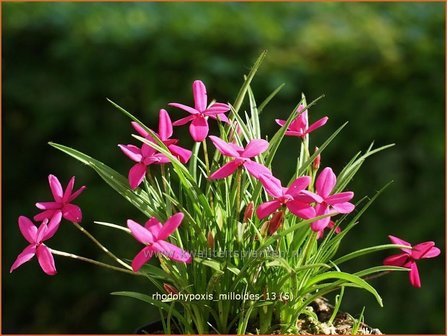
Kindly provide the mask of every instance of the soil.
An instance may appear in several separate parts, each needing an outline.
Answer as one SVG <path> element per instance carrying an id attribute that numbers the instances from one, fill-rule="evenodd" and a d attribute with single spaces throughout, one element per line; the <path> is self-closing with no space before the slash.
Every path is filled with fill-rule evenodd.
<path id="1" fill-rule="evenodd" d="M 351 335 L 356 321 L 351 315 L 343 312 L 338 313 L 335 318 L 332 325 L 327 324 L 333 312 L 334 307 L 324 299 L 317 299 L 307 308 L 312 311 L 318 316 L 318 322 L 305 315 L 299 317 L 298 325 L 301 329 L 299 334 L 306 335 L 313 335 L 317 334 L 330 335 Z M 382 334 L 379 329 L 370 327 L 364 323 L 361 323 L 357 331 L 356 335 L 377 335 Z"/>
<path id="2" fill-rule="evenodd" d="M 306 315 L 299 316 L 297 324 L 300 335 L 352 335 L 353 327 L 357 321 L 350 315 L 343 312 L 338 312 L 331 326 L 327 323 L 332 315 L 334 307 L 330 304 L 324 298 L 320 298 L 311 303 L 308 309 L 314 312 L 318 318 L 318 322 Z M 162 323 L 159 321 L 136 330 L 135 334 L 164 334 L 163 330 Z M 371 327 L 362 322 L 355 335 L 381 335 L 382 333 L 379 329 Z"/>

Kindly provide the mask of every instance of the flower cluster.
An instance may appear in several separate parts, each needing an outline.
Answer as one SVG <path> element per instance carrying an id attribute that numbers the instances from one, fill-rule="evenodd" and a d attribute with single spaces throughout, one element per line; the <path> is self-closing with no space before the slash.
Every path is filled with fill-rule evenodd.
<path id="1" fill-rule="evenodd" d="M 11 272 L 35 256 L 44 272 L 49 275 L 57 274 L 53 255 L 69 257 L 137 276 L 144 275 L 166 293 L 200 294 L 193 291 L 215 290 L 217 294 L 236 289 L 261 293 L 272 289 L 278 291 L 291 290 L 296 299 L 289 307 L 278 301 L 259 309 L 255 303 L 251 306 L 210 302 L 196 306 L 185 302 L 182 311 L 172 305 L 170 310 L 185 333 L 210 333 L 210 315 L 215 326 L 211 328 L 220 333 L 245 333 L 251 313 L 258 314 L 261 321 L 260 333 L 271 333 L 265 318 L 271 321 L 274 313 L 283 326 L 296 325 L 296 319 L 313 300 L 322 294 L 349 286 L 360 287 L 372 293 L 381 305 L 381 297 L 366 281 L 368 274 L 401 270 L 409 271 L 411 286 L 420 287 L 421 283 L 416 262 L 421 259 L 437 257 L 441 252 L 432 241 L 413 246 L 404 240 L 389 235 L 392 243 L 364 249 L 333 259 L 340 243 L 368 206 L 353 205 L 354 193 L 345 189 L 361 164 L 370 153 L 355 158 L 337 176 L 331 166 L 321 167 L 323 149 L 318 149 L 311 155 L 309 149 L 310 134 L 328 123 L 327 115 L 309 126 L 308 106 L 304 97 L 287 120 L 276 119 L 277 132 L 269 141 L 262 139 L 256 107 L 250 99 L 251 118 L 247 113 L 245 122 L 238 114 L 240 105 L 209 101 L 203 81 L 197 80 L 192 83 L 194 106 L 171 102 L 168 106 L 185 111 L 190 114 L 173 122 L 167 110 L 159 109 L 157 131 L 147 127 L 125 110 L 120 109 L 133 119 L 131 125 L 138 134 L 134 136 L 141 144 L 118 144 L 119 149 L 133 162 L 126 178 L 103 163 L 71 148 L 56 144 L 52 145 L 92 167 L 105 181 L 149 218 L 144 225 L 128 218 L 127 226 L 101 222 L 95 223 L 123 231 L 144 246 L 129 263 L 114 255 L 81 225 L 82 213 L 80 207 L 72 203 L 84 190 L 85 185 L 74 192 L 75 177 L 70 178 L 65 191 L 55 176 L 49 175 L 49 184 L 54 200 L 49 202 L 37 202 L 36 206 L 41 212 L 34 216 L 37 226 L 27 217 L 20 215 L 18 222 L 20 231 L 29 244 L 19 255 L 11 267 Z M 62 219 L 69 221 L 116 262 L 117 266 L 49 248 L 46 243 L 58 230 Z M 299 158 L 295 172 L 288 182 L 280 180 L 272 168 L 271 162 L 284 136 L 299 138 Z M 343 273 L 338 265 L 361 255 L 392 248 L 400 248 L 402 253 L 386 257 L 383 266 L 374 267 L 351 274 Z M 195 143 L 193 151 L 180 146 L 179 139 L 173 138 L 174 127 L 188 124 L 190 134 Z M 195 252 L 206 249 L 237 252 L 228 257 L 198 257 Z M 220 134 L 211 135 L 208 122 L 212 119 L 218 123 Z M 159 269 L 146 265 L 154 256 L 158 257 Z M 215 150 L 211 160 L 207 148 L 207 140 L 214 145 Z M 139 293 L 125 293 L 126 297 L 147 298 Z M 247 93 L 247 81 L 243 87 L 241 98 Z M 237 329 L 230 329 L 231 323 L 238 323 Z M 299 332 L 285 327 L 280 331 Z M 279 252 L 277 257 L 270 257 L 272 251 Z M 158 308 L 165 309 L 166 303 L 160 303 Z M 204 157 L 198 157 L 202 145 Z M 143 299 L 156 305 L 157 301 Z M 161 184 L 156 174 L 161 174 Z"/>

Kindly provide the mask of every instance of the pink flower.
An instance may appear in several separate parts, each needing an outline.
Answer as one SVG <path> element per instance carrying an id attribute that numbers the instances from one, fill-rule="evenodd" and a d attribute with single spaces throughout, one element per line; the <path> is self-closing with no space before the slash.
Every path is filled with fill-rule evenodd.
<path id="1" fill-rule="evenodd" d="M 285 133 L 285 135 L 291 136 L 302 137 L 312 132 L 318 128 L 326 124 L 328 117 L 324 117 L 320 119 L 314 123 L 310 126 L 308 124 L 308 111 L 300 112 L 304 109 L 304 105 L 300 104 L 298 108 L 298 112 L 299 114 L 296 119 L 293 120 L 289 126 L 289 127 Z M 286 124 L 286 120 L 276 119 L 276 123 L 281 126 L 283 126 Z"/>
<path id="2" fill-rule="evenodd" d="M 129 184 L 134 191 L 142 182 L 145 176 L 147 169 L 147 167 L 153 164 L 165 164 L 171 161 L 163 154 L 158 152 L 148 145 L 143 143 L 141 148 L 133 145 L 118 145 L 125 155 L 137 163 L 129 170 L 128 176 Z M 190 159 L 192 152 L 175 144 L 179 141 L 176 139 L 170 139 L 173 133 L 171 120 L 166 110 L 161 109 L 159 115 L 159 131 L 157 135 L 161 141 L 165 144 L 169 151 L 183 163 L 185 163 Z M 132 122 L 131 124 L 140 135 L 150 141 L 155 143 L 154 139 L 136 122 Z"/>
<path id="3" fill-rule="evenodd" d="M 145 144 L 143 144 L 141 148 L 133 145 L 118 145 L 125 155 L 126 154 L 133 161 L 137 162 L 129 171 L 128 178 L 131 189 L 135 190 L 143 181 L 147 170 L 147 167 L 153 164 L 164 164 L 170 162 L 168 158 L 151 147 Z"/>
<path id="4" fill-rule="evenodd" d="M 50 230 L 51 227 L 56 227 L 61 220 L 62 212 L 59 211 L 53 215 L 50 222 L 47 226 L 48 219 L 44 219 L 38 229 L 30 219 L 24 216 L 20 216 L 18 220 L 19 228 L 25 239 L 30 243 L 18 256 L 10 269 L 10 273 L 31 259 L 35 254 L 41 267 L 44 272 L 49 275 L 55 275 L 57 272 L 55 266 L 54 259 L 49 248 L 42 242 L 47 240 L 55 234 L 56 230 Z"/>
<path id="5" fill-rule="evenodd" d="M 48 179 L 51 191 L 54 198 L 54 202 L 40 202 L 36 203 L 36 207 L 44 211 L 33 217 L 35 221 L 41 221 L 45 219 L 51 220 L 47 227 L 51 231 L 56 231 L 61 221 L 51 221 L 52 218 L 60 212 L 66 220 L 78 223 L 82 221 L 82 214 L 81 209 L 76 205 L 70 203 L 79 196 L 86 187 L 83 186 L 73 193 L 73 189 L 75 181 L 74 175 L 70 180 L 64 192 L 63 189 L 57 177 L 53 175 L 49 175 Z"/>
<path id="6" fill-rule="evenodd" d="M 207 106 L 207 96 L 206 87 L 201 80 L 194 81 L 192 86 L 194 99 L 194 108 L 178 103 L 171 103 L 168 105 L 179 108 L 191 114 L 190 116 L 175 121 L 173 125 L 178 126 L 183 125 L 191 121 L 189 128 L 190 133 L 195 142 L 202 142 L 207 136 L 209 131 L 208 120 L 207 122 L 208 117 L 215 119 L 219 118 L 219 120 L 228 123 L 229 121 L 224 113 L 228 112 L 230 109 L 229 105 L 224 103 L 213 103 Z"/>
<path id="7" fill-rule="evenodd" d="M 259 205 L 256 211 L 258 218 L 262 219 L 268 216 L 277 210 L 282 206 L 286 206 L 293 214 L 302 218 L 307 219 L 311 218 L 315 216 L 315 209 L 308 204 L 317 201 L 322 201 L 322 198 L 315 194 L 305 190 L 308 186 L 311 180 L 309 176 L 303 176 L 296 179 L 288 188 L 282 187 L 280 180 L 271 175 L 260 174 L 259 179 L 267 193 L 274 198 L 274 200 L 265 202 Z"/>
<path id="8" fill-rule="evenodd" d="M 178 143 L 178 139 L 170 139 L 173 133 L 173 129 L 171 120 L 169 115 L 167 111 L 162 108 L 159 113 L 159 131 L 160 132 L 156 133 L 159 138 L 165 145 L 174 157 L 175 156 L 181 163 L 187 163 L 192 155 L 191 151 L 176 145 Z M 154 139 L 136 122 L 131 122 L 132 125 L 137 132 L 143 137 L 155 143 Z"/>
<path id="9" fill-rule="evenodd" d="M 179 212 L 170 217 L 163 226 L 155 217 L 150 218 L 146 223 L 144 227 L 132 220 L 127 220 L 127 225 L 135 239 L 146 245 L 135 257 L 132 262 L 132 269 L 136 272 L 146 263 L 150 260 L 155 253 L 160 253 L 173 260 L 179 262 L 191 263 L 192 259 L 190 254 L 178 247 L 166 241 L 165 240 L 177 229 L 184 217 L 183 213 Z"/>
<path id="10" fill-rule="evenodd" d="M 227 143 L 218 137 L 211 136 L 209 137 L 216 147 L 223 155 L 234 158 L 234 159 L 229 162 L 210 175 L 209 179 L 222 179 L 232 174 L 241 166 L 245 167 L 251 175 L 257 178 L 262 174 L 272 175 L 271 174 L 270 170 L 266 167 L 250 159 L 266 151 L 269 145 L 267 141 L 261 139 L 251 140 L 244 149 L 243 148 L 233 143 Z"/>
<path id="11" fill-rule="evenodd" d="M 317 193 L 322 199 L 315 207 L 316 216 L 341 213 L 345 214 L 354 211 L 355 206 L 348 202 L 353 198 L 354 194 L 353 192 L 343 192 L 331 195 L 336 184 L 336 177 L 331 168 L 327 167 L 319 174 L 315 184 Z M 323 230 L 330 224 L 330 216 L 316 221 L 311 224 L 312 230 L 317 232 Z"/>
<path id="12" fill-rule="evenodd" d="M 389 235 L 389 238 L 393 244 L 405 245 L 410 248 L 400 248 L 404 253 L 394 255 L 387 257 L 384 261 L 384 265 L 387 265 L 403 267 L 410 269 L 409 276 L 410 282 L 414 287 L 419 288 L 421 287 L 421 283 L 417 266 L 415 261 L 418 260 L 428 258 L 433 258 L 439 255 L 441 251 L 436 247 L 434 242 L 430 241 L 418 244 L 412 247 L 410 243 L 396 237 Z"/>

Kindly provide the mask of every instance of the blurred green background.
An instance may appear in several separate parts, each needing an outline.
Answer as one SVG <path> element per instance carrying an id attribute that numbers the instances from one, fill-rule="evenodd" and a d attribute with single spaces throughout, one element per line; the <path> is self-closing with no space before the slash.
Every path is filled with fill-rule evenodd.
<path id="1" fill-rule="evenodd" d="M 157 319 L 158 313 L 145 304 L 129 299 L 109 296 L 110 292 L 118 290 L 148 291 L 149 285 L 141 280 L 56 257 L 59 274 L 51 278 L 42 273 L 35 259 L 9 275 L 9 267 L 26 244 L 17 227 L 17 216 L 36 214 L 35 202 L 51 199 L 46 179 L 49 173 L 59 176 L 64 185 L 73 174 L 77 176 L 77 185 L 86 184 L 89 188 L 77 201 L 84 213 L 84 224 L 119 255 L 131 258 L 140 247 L 133 240 L 92 224 L 93 219 L 123 224 L 128 217 L 144 221 L 139 212 L 110 189 L 90 169 L 46 145 L 49 140 L 69 145 L 94 156 L 126 175 L 131 163 L 118 149 L 117 143 L 132 143 L 130 122 L 106 101 L 107 96 L 153 126 L 160 110 L 172 101 L 192 102 L 191 82 L 201 78 L 207 85 L 210 98 L 232 102 L 249 68 L 262 50 L 270 52 L 252 85 L 259 102 L 283 82 L 287 84 L 263 114 L 264 133 L 271 136 L 276 129 L 274 118 L 285 118 L 304 92 L 309 101 L 323 94 L 327 96 L 310 111 L 311 121 L 328 114 L 330 123 L 312 134 L 311 145 L 318 145 L 346 120 L 349 124 L 324 153 L 322 165 L 331 165 L 337 173 L 353 155 L 375 141 L 377 146 L 396 142 L 395 147 L 376 156 L 366 163 L 350 187 L 358 198 L 372 194 L 390 180 L 395 181 L 361 220 L 343 249 L 347 251 L 388 242 L 386 234 L 393 234 L 415 243 L 434 239 L 442 251 L 441 258 L 420 262 L 422 289 L 412 289 L 405 274 L 393 274 L 372 281 L 384 299 L 385 308 L 379 308 L 369 295 L 353 289 L 346 292 L 342 308 L 357 317 L 365 305 L 366 322 L 386 333 L 445 333 L 444 206 L 444 107 L 445 11 L 443 3 L 61 3 L 2 3 L 3 139 L 3 333 L 129 333 L 149 321 Z M 49 246 L 89 257 L 104 258 L 97 249 L 70 225 L 63 225 Z M 291 174 L 295 161 L 289 158 L 298 144 L 297 138 L 287 138 L 273 167 L 276 174 L 285 178 Z M 382 263 L 385 253 L 360 260 L 346 269 L 357 270 Z M 173 120 L 185 115 L 171 109 Z M 183 129 L 176 135 L 190 139 Z"/>

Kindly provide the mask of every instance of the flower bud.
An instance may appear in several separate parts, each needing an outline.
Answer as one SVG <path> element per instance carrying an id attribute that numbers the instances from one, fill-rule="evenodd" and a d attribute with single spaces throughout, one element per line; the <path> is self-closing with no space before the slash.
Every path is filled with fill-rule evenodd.
<path id="1" fill-rule="evenodd" d="M 214 248 L 214 239 L 213 235 L 211 231 L 209 231 L 207 237 L 207 243 L 209 248 L 212 249 Z"/>
<path id="2" fill-rule="evenodd" d="M 268 231 L 270 235 L 274 235 L 272 234 L 275 233 L 283 222 L 284 220 L 284 213 L 283 211 L 279 211 L 274 214 L 272 218 L 269 222 Z"/>
<path id="3" fill-rule="evenodd" d="M 254 206 L 253 202 L 249 202 L 246 207 L 245 210 L 243 219 L 243 223 L 245 223 L 249 220 L 252 219 L 253 214 L 254 210 Z"/>
<path id="4" fill-rule="evenodd" d="M 312 164 L 312 168 L 315 170 L 318 170 L 320 166 L 321 159 L 321 155 L 319 153 L 315 158 Z M 315 153 L 318 149 L 318 147 L 315 147 Z"/>
<path id="5" fill-rule="evenodd" d="M 261 227 L 260 230 L 260 234 L 263 236 L 265 236 L 267 233 L 270 221 L 265 221 Z"/>
<path id="6" fill-rule="evenodd" d="M 167 294 L 178 294 L 178 290 L 173 286 L 167 283 L 165 283 L 164 282 L 163 287 Z"/>

